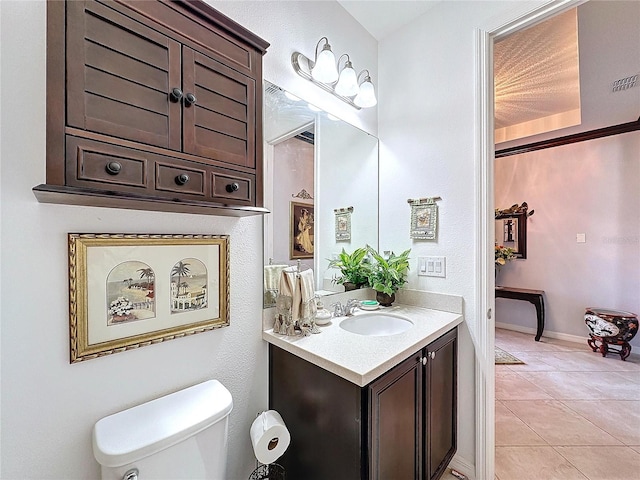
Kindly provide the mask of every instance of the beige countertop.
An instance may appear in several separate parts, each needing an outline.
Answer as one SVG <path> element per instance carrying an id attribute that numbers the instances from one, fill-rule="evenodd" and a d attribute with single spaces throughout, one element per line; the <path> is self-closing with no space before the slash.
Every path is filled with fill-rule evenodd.
<path id="1" fill-rule="evenodd" d="M 320 326 L 321 333 L 308 336 L 287 336 L 273 333 L 273 329 L 263 330 L 263 339 L 268 342 L 352 382 L 357 385 L 364 386 L 462 322 L 463 315 L 409 305 L 395 304 L 391 307 L 383 308 L 377 311 L 406 316 L 414 323 L 413 327 L 403 333 L 385 336 L 368 336 L 352 333 L 340 328 L 339 323 L 347 317 L 340 317 L 332 319 L 331 323 L 325 326 Z M 359 310 L 354 315 L 370 313 Z"/>

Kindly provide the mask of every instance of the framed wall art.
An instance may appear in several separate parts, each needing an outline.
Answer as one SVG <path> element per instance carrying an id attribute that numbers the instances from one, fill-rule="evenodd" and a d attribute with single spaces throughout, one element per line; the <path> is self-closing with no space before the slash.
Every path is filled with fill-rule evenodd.
<path id="1" fill-rule="evenodd" d="M 290 215 L 290 259 L 311 259 L 314 255 L 314 205 L 305 203 L 291 202 Z"/>
<path id="2" fill-rule="evenodd" d="M 408 202 L 411 206 L 411 217 L 410 238 L 422 240 L 435 240 L 437 235 L 437 230 L 438 208 L 435 201 L 440 199 L 440 197 L 432 197 L 413 200 L 409 198 Z"/>
<path id="3" fill-rule="evenodd" d="M 74 363 L 164 341 L 207 331 L 229 325 L 229 238 L 224 235 L 154 235 L 132 234 L 92 234 L 70 233 L 68 237 L 70 302 L 70 361 Z"/>
<path id="4" fill-rule="evenodd" d="M 353 207 L 334 209 L 335 217 L 335 241 L 351 241 L 351 215 L 353 211 Z"/>

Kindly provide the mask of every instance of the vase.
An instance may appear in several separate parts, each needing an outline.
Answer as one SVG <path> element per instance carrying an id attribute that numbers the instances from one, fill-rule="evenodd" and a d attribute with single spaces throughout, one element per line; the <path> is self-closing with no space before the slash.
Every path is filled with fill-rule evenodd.
<path id="1" fill-rule="evenodd" d="M 392 304 L 395 300 L 395 293 L 389 295 L 383 292 L 376 292 L 376 299 L 379 303 L 380 305 L 385 306 L 391 306 Z"/>

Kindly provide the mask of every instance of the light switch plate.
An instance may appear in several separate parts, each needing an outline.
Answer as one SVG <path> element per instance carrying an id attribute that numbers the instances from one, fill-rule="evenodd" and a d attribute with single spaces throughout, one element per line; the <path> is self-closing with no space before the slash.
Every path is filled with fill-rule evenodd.
<path id="1" fill-rule="evenodd" d="M 576 236 L 576 242 L 579 243 L 586 243 L 586 234 L 584 233 L 577 233 Z"/>
<path id="2" fill-rule="evenodd" d="M 431 256 L 427 257 L 418 257 L 418 276 L 446 277 L 446 257 L 442 256 Z"/>

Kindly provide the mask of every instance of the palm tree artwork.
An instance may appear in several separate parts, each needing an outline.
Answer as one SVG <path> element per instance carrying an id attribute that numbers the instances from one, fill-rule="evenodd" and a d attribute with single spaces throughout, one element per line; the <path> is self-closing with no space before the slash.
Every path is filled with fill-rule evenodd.
<path id="1" fill-rule="evenodd" d="M 172 287 L 171 302 L 171 313 L 179 313 L 204 308 L 207 306 L 207 295 L 206 288 L 201 287 L 203 279 L 206 286 L 207 282 L 207 270 L 205 264 L 197 258 L 186 258 L 177 262 L 173 267 L 170 274 Z"/>

